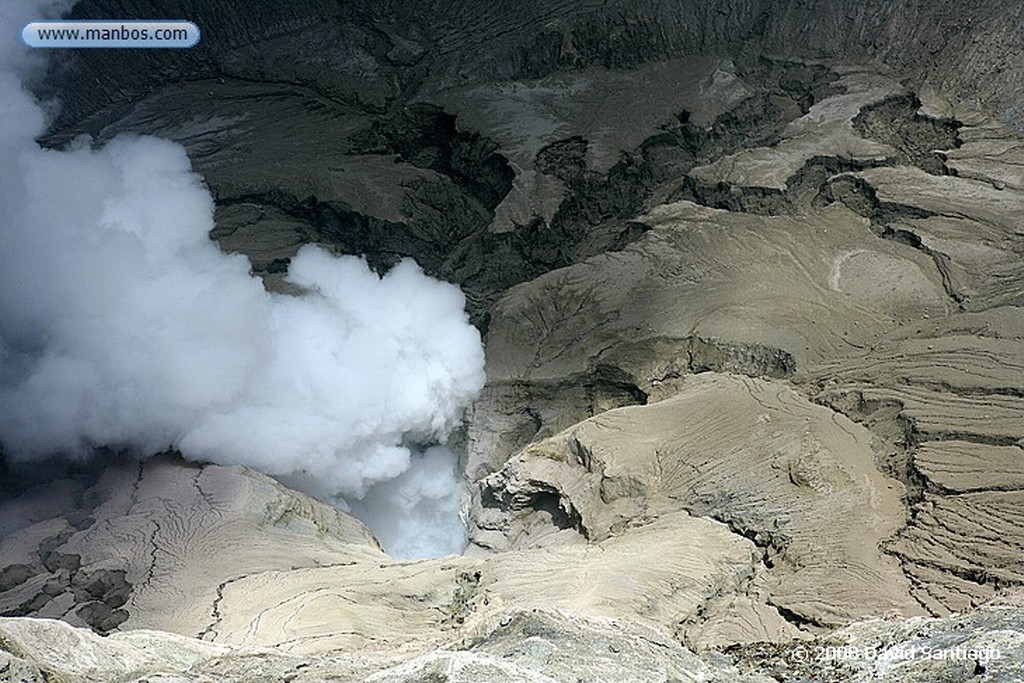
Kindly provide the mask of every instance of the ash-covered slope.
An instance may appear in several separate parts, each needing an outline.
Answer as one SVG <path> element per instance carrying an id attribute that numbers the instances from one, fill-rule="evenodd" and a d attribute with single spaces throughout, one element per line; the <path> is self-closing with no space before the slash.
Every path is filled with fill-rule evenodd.
<path id="1" fill-rule="evenodd" d="M 807 109 L 823 91 L 821 69 L 787 67 L 760 57 L 869 64 L 923 91 L 935 90 L 992 112 L 1011 125 L 1021 126 L 1024 89 L 1020 6 L 999 2 L 869 2 L 850 8 L 830 2 L 700 2 L 362 3 L 300 2 L 253 8 L 230 2 L 173 3 L 84 1 L 76 5 L 71 16 L 188 16 L 203 27 L 205 40 L 185 54 L 144 51 L 128 60 L 109 50 L 60 55 L 38 92 L 62 102 L 49 142 L 54 145 L 83 130 L 104 139 L 122 129 L 153 132 L 185 142 L 218 196 L 221 243 L 251 253 L 257 271 L 277 279 L 300 241 L 326 241 L 383 265 L 403 255 L 413 255 L 429 272 L 464 286 L 474 319 L 481 323 L 500 290 L 578 259 L 578 242 L 587 255 L 629 241 L 636 230 L 619 223 L 593 236 L 593 223 L 636 216 L 644 171 L 617 159 L 685 109 L 700 127 L 749 94 L 722 83 L 696 97 L 680 97 L 724 59 L 736 63 L 735 74 Z M 578 135 L 590 141 L 602 177 L 577 183 L 535 177 L 532 167 L 538 146 Z M 786 119 L 791 102 L 751 102 L 733 124 L 766 115 Z M 556 88 L 574 88 L 574 97 L 554 98 L 527 83 L 550 76 Z M 686 61 L 643 70 L 636 78 L 609 78 L 607 69 L 634 69 L 675 59 Z M 256 247 L 245 236 L 257 223 L 263 238 Z M 474 110 L 483 106 L 497 121 L 481 122 Z M 719 155 L 740 140 L 725 140 L 709 153 Z M 594 72 L 606 75 L 581 83 L 577 75 Z M 739 126 L 740 137 L 767 133 Z"/>
<path id="2" fill-rule="evenodd" d="M 5 541 L 20 559 L 0 569 L 0 604 L 7 615 L 53 616 L 126 631 L 105 642 L 152 653 L 116 675 L 127 681 L 163 669 L 195 676 L 324 675 L 366 679 L 535 680 L 767 680 L 912 680 L 987 673 L 995 680 L 1015 680 L 1020 609 L 1011 598 L 1024 584 L 1024 481 L 1024 216 L 1020 8 L 1012 3 L 872 2 L 857 5 L 782 3 L 496 3 L 290 4 L 242 15 L 227 3 L 201 3 L 185 11 L 204 28 L 204 47 L 186 55 L 145 54 L 129 65 L 108 52 L 66 57 L 38 89 L 62 95 L 65 109 L 44 142 L 56 145 L 83 129 L 105 142 L 121 131 L 159 134 L 183 143 L 218 202 L 214 237 L 224 249 L 247 254 L 270 288 L 287 288 L 280 277 L 301 243 L 366 255 L 381 270 L 405 255 L 462 287 L 487 346 L 487 385 L 471 411 L 460 448 L 471 497 L 468 556 L 405 564 L 391 561 L 343 517 L 310 526 L 313 502 L 278 525 L 260 496 L 286 494 L 247 472 L 208 467 L 229 494 L 204 497 L 195 468 L 164 460 L 142 468 L 138 496 L 79 484 L 63 508 L 39 489 L 18 496 L 8 509 L 34 510 Z M 1002 663 L 917 660 L 904 665 L 804 661 L 791 650 L 813 635 L 813 646 L 990 645 L 1005 655 Z M 59 653 L 38 648 L 62 626 L 4 622 L 6 665 L 91 676 Z M 205 638 L 168 665 L 159 637 L 127 631 L 133 625 Z M 83 2 L 77 16 L 167 14 L 154 4 Z M 89 579 L 119 569 L 133 589 L 123 591 Z M 158 504 L 187 489 L 191 513 Z M 72 644 L 104 650 L 85 634 L 62 631 Z M 834 628 L 874 616 L 898 620 Z M 957 617 L 997 600 L 1007 606 Z M 329 650 L 345 661 L 315 659 Z"/>

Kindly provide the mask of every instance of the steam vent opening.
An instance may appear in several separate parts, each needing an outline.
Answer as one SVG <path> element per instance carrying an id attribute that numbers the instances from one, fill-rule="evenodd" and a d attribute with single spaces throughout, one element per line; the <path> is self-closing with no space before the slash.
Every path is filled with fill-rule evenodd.
<path id="1" fill-rule="evenodd" d="M 435 445 L 422 450 L 413 450 L 409 468 L 396 478 L 373 485 L 362 499 L 347 501 L 350 513 L 367 524 L 388 554 L 397 559 L 408 560 L 461 554 L 467 546 L 467 530 L 460 511 L 460 503 L 464 495 L 458 470 L 458 457 L 446 445 Z"/>
<path id="2" fill-rule="evenodd" d="M 0 680 L 394 681 L 815 681 L 1024 680 L 1024 365 L 1024 7 L 1015 1 L 765 0 L 452 0 L 447 3 L 304 0 L 247 7 L 222 0 L 0 0 Z"/>
<path id="3" fill-rule="evenodd" d="M 454 454 L 440 446 L 414 452 L 405 441 L 444 442 L 484 384 L 483 351 L 479 330 L 470 323 L 460 288 L 426 274 L 413 258 L 378 259 L 361 251 L 348 256 L 328 234 L 304 244 L 288 243 L 288 256 L 259 271 L 259 257 L 225 252 L 209 236 L 219 234 L 210 176 L 203 177 L 183 145 L 164 137 L 108 132 L 49 148 L 37 143 L 54 118 L 25 87 L 39 77 L 46 63 L 12 48 L 3 54 L 4 158 L 11 162 L 2 175 L 2 259 L 0 435 L 6 458 L 23 463 L 59 456 L 87 459 L 95 448 L 125 449 L 146 458 L 172 449 L 191 461 L 244 466 L 289 481 L 321 499 L 346 502 L 377 531 L 386 549 L 399 558 L 425 557 L 462 552 L 466 534 L 458 516 L 459 482 Z M 435 111 L 426 128 L 444 136 L 451 124 Z M 301 210 L 330 212 L 330 203 L 309 200 Z M 262 213 L 258 198 L 249 197 L 244 207 Z"/>

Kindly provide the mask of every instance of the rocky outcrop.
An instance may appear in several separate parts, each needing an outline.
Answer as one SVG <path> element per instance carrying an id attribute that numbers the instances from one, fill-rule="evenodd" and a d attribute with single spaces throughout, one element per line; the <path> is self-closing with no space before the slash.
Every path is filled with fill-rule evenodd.
<path id="1" fill-rule="evenodd" d="M 986 680 L 1008 683 L 1021 679 L 1024 653 L 1020 607 L 988 607 L 969 616 L 938 619 L 915 618 L 902 622 L 872 620 L 853 624 L 825 638 L 781 646 L 750 645 L 714 656 L 699 657 L 659 634 L 619 620 L 583 619 L 548 610 L 513 611 L 480 625 L 465 637 L 403 662 L 400 654 L 385 658 L 334 654 L 295 656 L 276 650 L 231 647 L 198 641 L 162 632 L 139 630 L 102 638 L 54 620 L 0 619 L 0 676 L 28 683 L 60 680 L 69 683 L 102 680 L 114 683 L 140 683 L 145 680 L 180 680 L 230 683 L 257 680 L 285 680 L 300 683 L 335 679 L 381 683 L 410 683 L 427 680 L 467 683 L 483 680 L 497 681 L 594 682 L 607 680 L 758 683 L 805 680 L 899 683 L 927 680 Z"/>
<path id="2" fill-rule="evenodd" d="M 1019 679 L 1023 673 L 1020 654 L 1021 610 L 1011 604 L 984 608 L 969 615 L 940 618 L 915 618 L 899 621 L 877 619 L 853 624 L 819 640 L 778 647 L 758 645 L 735 649 L 734 653 L 742 662 L 741 669 L 767 673 L 775 680 L 807 680 L 867 682 L 872 681 L 900 682 L 989 680 L 1009 683 Z"/>
<path id="3" fill-rule="evenodd" d="M 589 544 L 631 532 L 680 509 L 726 523 L 733 533 L 752 540 L 761 554 L 757 577 L 747 587 L 722 587 L 715 601 L 704 608 L 699 624 L 687 624 L 683 630 L 689 642 L 704 644 L 772 639 L 775 633 L 737 631 L 737 624 L 781 622 L 783 616 L 800 625 L 835 626 L 859 617 L 896 611 L 910 615 L 918 611 L 897 561 L 883 556 L 879 545 L 902 528 L 901 486 L 885 479 L 874 466 L 871 433 L 773 382 L 700 374 L 679 382 L 676 394 L 650 406 L 616 409 L 589 419 L 558 436 L 530 446 L 481 483 L 480 506 L 473 515 L 480 529 L 473 542 L 502 551 L 563 542 L 569 528 Z M 830 523 L 836 517 L 847 521 L 841 528 Z"/>
<path id="4" fill-rule="evenodd" d="M 875 435 L 864 456 L 879 470 L 905 485 L 908 527 L 896 511 L 891 530 L 870 544 L 901 563 L 909 593 L 921 607 L 937 615 L 979 604 L 1004 586 L 1021 584 L 1016 485 L 1004 479 L 1005 466 L 1019 455 L 1020 417 L 1021 262 L 1017 242 L 1022 217 L 1016 164 L 983 163 L 989 172 L 961 178 L 951 164 L 942 174 L 922 168 L 938 159 L 925 142 L 950 144 L 941 157 L 972 168 L 992 147 L 969 140 L 1003 134 L 1004 163 L 1016 147 L 1011 134 L 966 115 L 955 136 L 942 133 L 956 117 L 939 102 L 909 113 L 906 123 L 893 122 L 896 111 L 913 97 L 894 95 L 890 82 L 853 70 L 838 82 L 844 93 L 826 98 L 788 126 L 784 137 L 771 146 L 748 148 L 691 171 L 704 185 L 739 189 L 733 196 L 752 196 L 755 190 L 778 192 L 777 211 L 762 212 L 742 206 L 710 209 L 685 200 L 657 206 L 639 219 L 651 229 L 619 253 L 597 256 L 510 290 L 494 308 L 488 338 L 490 392 L 478 402 L 470 429 L 469 472 L 481 477 L 477 541 L 485 549 L 567 541 L 574 534 L 598 538 L 607 525 L 593 522 L 594 510 L 626 505 L 622 520 L 637 517 L 650 490 L 665 486 L 663 475 L 644 470 L 620 497 L 603 490 L 604 475 L 584 475 L 568 446 L 529 445 L 502 465 L 516 445 L 551 436 L 593 410 L 593 402 L 575 402 L 571 390 L 561 391 L 561 411 L 550 409 L 525 387 L 564 385 L 601 374 L 637 390 L 637 416 L 680 400 L 696 386 L 689 374 L 709 370 L 784 377 L 813 400 L 866 425 Z M 672 443 L 689 444 L 692 412 L 668 418 L 624 420 L 593 448 L 621 442 L 613 463 L 643 462 L 668 423 L 681 433 Z M 717 368 L 696 362 L 694 338 L 753 350 L 762 361 Z M 755 469 L 720 475 L 729 492 L 699 512 L 725 518 L 748 473 L 758 483 L 767 477 Z M 690 447 L 712 461 L 728 462 L 737 449 L 723 432 L 712 431 L 705 445 Z M 817 164 L 817 182 L 802 181 L 822 146 L 842 152 L 840 164 Z M 919 448 L 936 466 L 966 468 L 956 474 L 944 472 L 940 483 L 916 465 Z M 731 422 L 737 438 L 762 446 L 772 440 L 754 436 L 738 414 Z M 770 537 L 778 528 L 764 521 L 738 530 Z M 694 512 L 693 492 L 674 494 L 674 503 Z M 905 145 L 888 146 L 892 131 L 909 131 Z M 728 415 L 742 404 L 725 399 L 714 414 Z M 616 410 L 582 424 L 610 421 Z"/>

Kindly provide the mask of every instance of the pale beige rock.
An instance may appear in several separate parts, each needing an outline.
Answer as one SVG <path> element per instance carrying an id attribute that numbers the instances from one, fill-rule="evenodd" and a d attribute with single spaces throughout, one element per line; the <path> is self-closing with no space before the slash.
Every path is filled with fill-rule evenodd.
<path id="1" fill-rule="evenodd" d="M 836 364 L 821 372 L 816 381 L 825 388 L 819 399 L 876 425 L 876 431 L 891 434 L 891 459 L 906 458 L 907 469 L 919 490 L 909 525 L 886 548 L 901 558 L 904 570 L 914 583 L 914 596 L 930 611 L 937 614 L 974 607 L 993 597 L 999 585 L 1018 585 L 1024 578 L 1020 511 L 1024 486 L 1020 472 L 1024 454 L 1014 443 L 1024 438 L 1024 404 L 1019 393 L 1024 384 L 1019 309 L 996 309 L 983 314 L 972 313 L 925 325 L 913 332 L 921 337 L 880 344 L 870 355 Z M 942 331 L 944 336 L 924 336 Z"/>
<path id="2" fill-rule="evenodd" d="M 471 683 L 482 680 L 504 683 L 597 683 L 614 680 L 654 683 L 670 680 L 686 683 L 769 683 L 772 679 L 755 673 L 738 671 L 727 658 L 702 658 L 661 633 L 624 620 L 582 617 L 548 609 L 510 611 L 480 624 L 463 638 L 446 641 L 443 646 L 412 658 L 395 653 L 379 656 L 367 652 L 335 653 L 298 657 L 274 649 L 227 647 L 155 631 L 139 630 L 100 638 L 90 632 L 56 621 L 32 619 L 0 619 L 0 680 L 39 683 L 58 680 L 64 683 L 185 683 L 246 683 L 259 680 L 282 680 L 297 683 L 313 683 L 327 680 L 362 681 L 369 683 L 411 683 L 439 678 L 456 683 Z M 73 649 L 73 656 L 63 656 L 64 649 Z"/>
<path id="3" fill-rule="evenodd" d="M 137 631 L 103 638 L 56 621 L 28 619 L 0 619 L 0 676 L 23 683 L 41 683 L 58 680 L 67 683 L 245 683 L 256 680 L 284 680 L 299 683 L 339 680 L 373 683 L 412 683 L 438 679 L 461 683 L 489 680 L 498 683 L 597 683 L 607 681 L 706 683 L 767 683 L 781 679 L 898 683 L 914 683 L 927 680 L 970 680 L 977 676 L 999 683 L 1020 681 L 1024 651 L 1021 607 L 1001 606 L 940 619 L 870 620 L 857 622 L 821 638 L 782 645 L 753 644 L 732 650 L 730 655 L 707 653 L 701 657 L 658 633 L 623 620 L 578 617 L 551 610 L 511 611 L 474 629 L 464 638 L 413 658 L 377 658 L 372 655 L 335 653 L 298 658 L 274 650 L 218 646 L 161 632 Z"/>
<path id="4" fill-rule="evenodd" d="M 163 456 L 144 463 L 109 463 L 96 483 L 66 480 L 51 492 L 41 488 L 26 493 L 0 508 L 0 517 L 6 517 L 7 506 L 22 510 L 41 498 L 33 516 L 54 515 L 36 521 L 30 516 L 20 530 L 0 538 L 0 577 L 13 565 L 24 565 L 34 578 L 10 586 L 0 582 L 0 609 L 7 613 L 31 613 L 64 618 L 76 624 L 89 623 L 103 631 L 113 628 L 158 628 L 186 635 L 200 635 L 209 624 L 223 583 L 254 573 L 349 561 L 353 553 L 386 558 L 365 525 L 325 504 L 288 489 L 268 477 L 240 467 L 198 466 Z"/>
<path id="5" fill-rule="evenodd" d="M 489 379 L 544 380 L 585 370 L 589 359 L 623 340 L 663 336 L 682 338 L 691 336 L 783 348 L 795 356 L 798 366 L 846 354 L 873 341 L 884 326 L 919 317 L 922 311 L 937 316 L 947 311 L 947 301 L 929 258 L 908 247 L 876 239 L 860 218 L 836 205 L 809 217 L 765 217 L 721 211 L 681 202 L 653 210 L 644 220 L 654 228 L 639 241 L 617 253 L 601 255 L 513 288 L 496 306 L 487 343 Z M 869 273 L 860 289 L 848 294 L 831 286 L 836 262 L 866 244 L 885 261 L 886 271 Z M 881 311 L 860 301 L 865 291 L 888 304 Z M 906 293 L 893 287 L 900 277 L 910 278 L 917 286 Z"/>
<path id="6" fill-rule="evenodd" d="M 229 654 L 228 647 L 164 632 L 159 633 L 140 631 L 103 638 L 86 629 L 73 627 L 61 621 L 22 618 L 0 620 L 0 655 L 8 654 L 44 672 L 37 680 L 58 680 L 68 683 L 103 680 L 111 683 L 134 680 L 147 675 L 183 673 L 199 662 Z M 5 664 L 0 658 L 0 675 Z"/>
<path id="7" fill-rule="evenodd" d="M 480 509 L 475 516 L 486 529 L 500 529 L 508 545 L 501 550 L 528 547 L 533 543 L 537 499 L 546 495 L 555 499 L 562 514 L 590 543 L 622 534 L 625 539 L 647 527 L 643 524 L 678 509 L 719 519 L 762 545 L 767 568 L 756 583 L 759 599 L 813 623 L 833 625 L 866 615 L 895 611 L 913 615 L 918 610 L 897 562 L 881 553 L 880 545 L 902 527 L 902 485 L 884 478 L 875 468 L 871 433 L 843 417 L 810 402 L 780 383 L 721 375 L 699 375 L 678 383 L 678 394 L 653 405 L 613 410 L 585 421 L 558 436 L 530 446 L 485 480 Z M 487 517 L 492 500 L 501 500 L 510 512 L 501 520 Z M 757 620 L 749 613 L 741 617 L 716 614 L 716 618 Z M 724 589 L 722 595 L 742 595 L 744 591 Z M 758 634 L 763 638 L 778 637 L 769 630 Z M 840 527 L 831 520 L 844 519 Z"/>
<path id="8" fill-rule="evenodd" d="M 996 446 L 956 440 L 950 441 L 927 442 L 914 453 L 914 465 L 932 483 L 944 490 L 960 493 L 984 490 L 1013 490 L 1024 489 L 1024 450 L 1016 446 Z"/>
<path id="9" fill-rule="evenodd" d="M 438 645 L 461 628 L 476 625 L 508 610 L 553 609 L 579 616 L 623 619 L 670 634 L 678 623 L 697 620 L 705 602 L 723 591 L 744 592 L 755 572 L 758 557 L 752 544 L 717 523 L 676 512 L 631 533 L 596 544 L 543 548 L 478 560 L 456 558 L 408 563 L 381 562 L 355 556 L 349 565 L 286 572 L 266 572 L 234 581 L 225 586 L 218 607 L 219 618 L 208 635 L 217 641 L 239 646 L 273 646 L 290 653 L 315 653 L 334 649 L 381 653 L 414 652 Z M 774 638 L 791 636 L 792 628 L 783 624 L 757 635 Z"/>
<path id="10" fill-rule="evenodd" d="M 871 572 L 884 565 L 898 577 L 900 604 L 912 594 L 919 606 L 938 614 L 976 605 L 994 595 L 997 582 L 1019 583 L 1017 448 L 1024 436 L 1024 389 L 1021 234 L 1024 199 L 1016 184 L 1024 153 L 1007 131 L 973 115 L 958 149 L 939 150 L 963 176 L 934 175 L 906 164 L 826 177 L 832 203 L 802 199 L 779 216 L 716 210 L 684 202 L 656 205 L 641 219 L 653 229 L 620 252 L 596 256 L 509 290 L 494 310 L 488 337 L 489 389 L 475 407 L 469 434 L 468 472 L 488 476 L 476 515 L 478 545 L 488 549 L 578 543 L 651 513 L 661 475 L 643 467 L 614 477 L 569 474 L 566 465 L 587 448 L 550 448 L 541 441 L 588 414 L 598 415 L 575 429 L 607 420 L 614 402 L 595 400 L 595 388 L 621 387 L 616 401 L 658 404 L 624 410 L 644 414 L 688 391 L 690 373 L 706 370 L 791 378 L 798 390 L 868 426 L 875 434 L 862 462 L 910 485 L 911 527 L 901 503 L 884 508 L 885 532 L 869 535 L 876 556 L 852 571 L 866 588 L 889 581 Z M 786 192 L 790 176 L 817 153 L 891 164 L 887 151 L 859 138 L 850 123 L 863 107 L 899 93 L 897 86 L 852 69 L 843 76 L 847 92 L 825 99 L 787 127 L 782 141 L 771 147 L 751 148 L 697 170 L 704 182 L 730 184 L 733 199 L 742 195 L 736 186 L 758 186 Z M 595 436 L 585 444 L 601 452 L 621 437 L 624 453 L 640 453 L 671 418 L 663 416 Z M 800 444 L 794 480 L 827 481 L 808 444 Z M 852 583 L 828 577 L 836 566 L 806 568 L 810 582 L 841 593 Z M 750 474 L 731 470 L 715 473 L 714 482 L 724 488 Z M 756 621 L 717 610 L 715 626 Z M 939 455 L 933 444 L 967 442 L 972 448 Z M 933 101 L 914 116 L 956 114 Z M 766 519 L 750 523 L 750 535 L 777 533 Z M 810 606 L 815 599 L 774 587 L 779 596 Z M 728 504 L 713 500 L 696 514 L 721 515 Z M 764 507 L 779 502 L 777 484 L 765 495 Z M 838 189 L 853 177 L 861 184 L 849 195 Z M 921 128 L 915 144 L 929 144 L 926 122 Z M 736 424 L 737 435 L 715 436 L 726 443 L 750 429 Z M 863 513 L 848 513 L 843 520 L 863 520 Z"/>
<path id="11" fill-rule="evenodd" d="M 27 605 L 35 613 L 93 625 L 101 630 L 157 629 L 243 647 L 272 647 L 298 654 L 330 651 L 375 652 L 382 658 L 419 655 L 510 609 L 558 609 L 581 618 L 621 618 L 671 636 L 679 623 L 702 623 L 705 604 L 726 592 L 744 594 L 756 574 L 759 554 L 752 544 L 722 524 L 676 511 L 628 534 L 592 544 L 542 549 L 479 560 L 461 557 L 399 564 L 381 553 L 361 523 L 243 468 L 197 467 L 168 457 L 133 467 L 108 466 L 101 479 L 78 495 L 96 501 L 80 529 L 68 525 L 76 516 L 73 506 L 56 518 L 31 524 L 2 540 L 6 547 L 41 553 L 45 568 L 28 567 L 30 576 L 0 593 L 8 609 Z M 748 637 L 786 638 L 796 632 L 782 622 Z"/>
<path id="12" fill-rule="evenodd" d="M 864 106 L 873 104 L 903 90 L 897 82 L 876 73 L 852 67 L 837 68 L 842 74 L 835 87 L 845 91 L 817 103 L 805 114 L 786 125 L 783 141 L 772 147 L 750 148 L 721 158 L 707 165 L 695 168 L 691 173 L 696 178 L 707 183 L 723 182 L 740 187 L 761 187 L 785 190 L 789 179 L 813 157 L 827 154 L 853 160 L 868 160 L 883 159 L 893 153 L 892 148 L 884 144 L 864 139 L 855 133 L 851 122 Z"/>
<path id="13" fill-rule="evenodd" d="M 913 167 L 902 166 L 894 168 L 880 168 L 870 169 L 853 174 L 867 181 L 875 191 L 878 198 L 883 201 L 913 206 L 944 216 L 955 218 L 967 218 L 1010 233 L 1019 228 L 1024 220 L 1024 193 L 996 189 L 989 183 L 967 178 L 952 176 L 935 176 Z"/>
<path id="14" fill-rule="evenodd" d="M 1024 172 L 1017 162 L 1024 154 L 1024 147 L 1019 137 L 1005 125 L 995 121 L 988 120 L 977 126 L 965 126 L 958 132 L 963 144 L 961 148 L 948 152 L 948 164 L 957 170 L 959 176 L 984 180 L 990 183 L 998 189 L 1007 189 L 1024 190 Z"/>

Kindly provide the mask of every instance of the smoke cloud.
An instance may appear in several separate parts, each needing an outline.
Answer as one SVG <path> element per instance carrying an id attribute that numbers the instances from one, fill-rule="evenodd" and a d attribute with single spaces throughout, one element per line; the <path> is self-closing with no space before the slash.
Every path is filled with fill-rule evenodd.
<path id="1" fill-rule="evenodd" d="M 0 9 L 5 40 L 0 41 L 0 362 L 0 441 L 9 460 L 32 460 L 52 456 L 87 457 L 96 446 L 127 447 L 147 455 L 175 448 L 191 459 L 249 466 L 288 480 L 314 482 L 318 492 L 342 497 L 366 516 L 387 550 L 403 558 L 461 551 L 466 539 L 457 514 L 457 481 L 452 454 L 444 448 L 413 454 L 405 443 L 442 443 L 484 381 L 480 335 L 468 322 L 459 288 L 429 278 L 408 259 L 380 278 L 358 257 L 334 255 L 316 246 L 304 246 L 290 264 L 288 279 L 306 292 L 298 297 L 265 292 L 244 256 L 223 254 L 207 236 L 213 225 L 213 200 L 180 145 L 156 138 L 121 136 L 98 150 L 85 138 L 63 151 L 41 149 L 34 141 L 47 124 L 43 109 L 21 86 L 33 62 L 10 44 L 26 20 L 39 18 L 38 6 Z"/>

